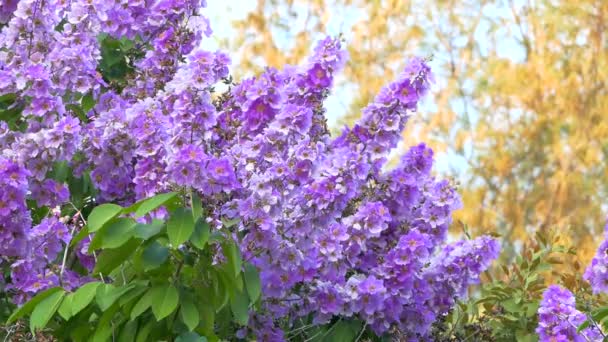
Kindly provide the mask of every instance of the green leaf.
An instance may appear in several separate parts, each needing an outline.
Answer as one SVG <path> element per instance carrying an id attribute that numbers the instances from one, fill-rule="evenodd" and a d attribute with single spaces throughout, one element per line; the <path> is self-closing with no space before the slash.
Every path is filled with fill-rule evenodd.
<path id="1" fill-rule="evenodd" d="M 246 293 L 239 291 L 235 291 L 233 296 L 230 299 L 230 305 L 233 315 L 235 322 L 241 325 L 247 325 L 249 318 L 249 299 Z"/>
<path id="2" fill-rule="evenodd" d="M 100 273 L 104 274 L 108 274 L 117 267 L 125 261 L 136 249 L 139 244 L 138 240 L 132 239 L 130 241 L 118 248 L 104 250 L 98 257 L 97 262 L 95 268 L 93 272 L 95 274 Z"/>
<path id="3" fill-rule="evenodd" d="M 154 241 L 143 250 L 142 257 L 142 264 L 145 271 L 156 268 L 163 264 L 167 259 L 169 255 L 169 249 L 156 241 Z"/>
<path id="4" fill-rule="evenodd" d="M 240 222 L 240 218 L 228 219 L 223 218 L 221 219 L 224 225 L 224 227 L 229 228 L 239 223 Z"/>
<path id="5" fill-rule="evenodd" d="M 148 290 L 147 286 L 148 282 L 147 280 L 145 281 L 139 281 L 135 283 L 135 287 L 127 293 L 120 298 L 119 303 L 120 306 L 124 306 L 131 302 L 137 298 L 139 298 L 144 292 Z M 134 302 L 133 305 L 135 304 Z"/>
<path id="6" fill-rule="evenodd" d="M 81 241 L 89 234 L 88 229 L 86 226 L 82 228 L 70 242 L 70 245 L 68 246 L 72 247 L 79 243 Z"/>
<path id="7" fill-rule="evenodd" d="M 579 333 L 583 330 L 590 326 L 591 323 L 590 320 L 586 320 L 586 321 L 582 323 L 582 324 L 577 327 L 577 333 Z"/>
<path id="8" fill-rule="evenodd" d="M 212 306 L 207 304 L 202 304 L 204 305 L 199 305 L 198 312 L 200 313 L 201 331 L 207 336 L 211 335 L 214 331 L 215 321 L 215 311 Z"/>
<path id="9" fill-rule="evenodd" d="M 6 94 L 0 95 L 0 105 L 8 104 L 12 104 L 15 100 L 17 97 L 18 96 L 14 93 L 8 93 Z"/>
<path id="10" fill-rule="evenodd" d="M 141 217 L 158 208 L 164 205 L 169 201 L 176 197 L 178 193 L 174 192 L 170 192 L 157 195 L 140 201 L 125 209 L 125 213 L 135 212 L 135 217 Z"/>
<path id="11" fill-rule="evenodd" d="M 150 224 L 146 224 L 138 223 L 134 228 L 134 236 L 142 239 L 146 240 L 155 235 L 161 232 L 165 224 L 163 221 L 155 219 Z"/>
<path id="12" fill-rule="evenodd" d="M 200 249 L 204 249 L 209 239 L 210 235 L 210 229 L 209 225 L 204 218 L 199 218 L 196 222 L 195 228 L 193 233 L 190 238 L 190 242 L 196 247 Z"/>
<path id="13" fill-rule="evenodd" d="M 80 106 L 76 104 L 67 104 L 66 103 L 65 108 L 69 110 L 74 114 L 81 120 L 79 121 L 85 122 L 87 121 L 87 117 L 86 114 Z"/>
<path id="14" fill-rule="evenodd" d="M 191 197 L 192 195 L 192 208 L 193 218 L 196 223 L 200 218 L 202 218 L 203 213 L 202 202 L 200 197 L 196 192 L 192 192 Z"/>
<path id="15" fill-rule="evenodd" d="M 538 341 L 538 336 L 534 333 L 529 333 L 528 331 L 524 330 L 519 330 L 515 333 L 517 342 L 534 342 Z"/>
<path id="16" fill-rule="evenodd" d="M 95 105 L 95 101 L 93 97 L 91 92 L 90 92 L 86 94 L 86 95 L 82 97 L 81 101 L 81 105 L 82 109 L 85 113 L 91 110 Z"/>
<path id="17" fill-rule="evenodd" d="M 595 321 L 599 322 L 601 321 L 608 316 L 608 307 L 603 307 L 594 312 L 592 315 Z"/>
<path id="18" fill-rule="evenodd" d="M 86 341 L 91 335 L 93 331 L 92 329 L 93 327 L 87 324 L 79 324 L 78 325 L 79 321 L 71 320 L 73 321 L 67 321 L 65 325 L 67 332 L 68 330 L 69 338 L 65 338 L 66 341 Z"/>
<path id="19" fill-rule="evenodd" d="M 182 300 L 180 310 L 180 316 L 183 323 L 188 327 L 190 331 L 193 331 L 198 325 L 200 321 L 200 317 L 199 312 L 191 298 L 188 300 Z"/>
<path id="20" fill-rule="evenodd" d="M 103 62 L 109 66 L 112 66 L 124 60 L 124 54 L 120 52 L 121 46 L 119 41 L 108 37 L 102 41 L 101 48 L 101 53 Z"/>
<path id="21" fill-rule="evenodd" d="M 118 342 L 130 342 L 135 341 L 137 332 L 137 321 L 129 321 L 124 325 L 120 331 L 118 338 Z"/>
<path id="22" fill-rule="evenodd" d="M 98 235 L 102 235 L 101 236 L 100 248 L 115 248 L 119 247 L 128 241 L 132 237 L 134 232 L 133 229 L 136 223 L 133 219 L 129 218 L 119 218 L 104 227 L 101 231 L 96 234 L 94 240 Z M 92 250 L 98 249 L 97 246 Z M 90 244 L 93 245 L 93 240 Z"/>
<path id="23" fill-rule="evenodd" d="M 111 324 L 110 324 L 112 320 L 116 317 L 116 313 L 118 312 L 120 308 L 117 304 L 113 304 L 102 314 L 98 321 L 96 330 L 92 340 L 92 342 L 105 342 L 109 339 L 113 332 L 113 328 Z"/>
<path id="24" fill-rule="evenodd" d="M 516 303 L 516 299 L 515 298 L 511 298 L 509 299 L 504 301 L 500 304 L 504 307 L 503 308 L 512 313 L 516 313 L 521 311 L 522 309 L 522 307 Z"/>
<path id="25" fill-rule="evenodd" d="M 175 342 L 207 342 L 206 338 L 197 334 L 193 332 L 187 332 L 180 335 L 176 338 Z"/>
<path id="26" fill-rule="evenodd" d="M 58 310 L 59 315 L 65 320 L 67 321 L 68 320 L 73 316 L 72 312 L 72 308 L 74 296 L 72 292 L 71 294 L 65 296 Z"/>
<path id="27" fill-rule="evenodd" d="M 100 282 L 90 282 L 80 287 L 78 290 L 76 290 L 73 295 L 72 310 L 72 315 L 76 315 L 87 306 L 88 306 L 95 296 L 98 288 L 102 283 Z"/>
<path id="28" fill-rule="evenodd" d="M 362 323 L 357 320 L 340 320 L 330 327 L 329 333 L 325 337 L 324 341 L 347 342 L 354 341 L 360 331 L 362 327 Z"/>
<path id="29" fill-rule="evenodd" d="M 227 282 L 229 282 L 224 274 L 218 269 L 218 271 L 212 273 L 213 280 L 212 282 L 212 286 L 210 289 L 212 293 L 211 297 L 213 305 L 217 312 L 223 308 L 229 301 L 229 291 Z"/>
<path id="30" fill-rule="evenodd" d="M 150 290 L 144 294 L 135 305 L 131 311 L 130 316 L 131 320 L 134 320 L 143 313 L 149 308 L 151 307 L 152 302 L 154 293 Z"/>
<path id="31" fill-rule="evenodd" d="M 15 311 L 8 319 L 6 324 L 10 325 L 19 319 L 32 312 L 37 305 L 48 297 L 58 292 L 63 291 L 63 289 L 59 287 L 54 287 L 41 292 L 36 295 L 22 306 Z"/>
<path id="32" fill-rule="evenodd" d="M 260 278 L 259 273 L 256 267 L 250 263 L 246 263 L 244 267 L 244 272 L 245 284 L 248 295 L 252 302 L 256 302 L 261 295 L 261 282 Z"/>
<path id="33" fill-rule="evenodd" d="M 38 329 L 42 329 L 46 326 L 48 322 L 58 309 L 62 302 L 65 292 L 62 288 L 61 290 L 53 293 L 40 302 L 35 308 L 32 313 L 30 319 L 30 329 L 32 333 Z"/>
<path id="34" fill-rule="evenodd" d="M 135 284 L 131 284 L 124 286 L 117 287 L 111 284 L 104 284 L 98 287 L 96 293 L 96 301 L 99 307 L 102 311 L 106 311 L 115 301 L 128 291 L 132 289 Z"/>
<path id="35" fill-rule="evenodd" d="M 138 331 L 137 335 L 136 342 L 146 342 L 150 340 L 148 338 L 154 326 L 154 322 L 152 320 L 148 320 Z"/>
<path id="36" fill-rule="evenodd" d="M 183 208 L 179 208 L 173 212 L 167 223 L 167 232 L 170 242 L 175 249 L 189 239 L 192 234 L 194 230 L 194 223 L 192 213 L 189 209 Z"/>
<path id="37" fill-rule="evenodd" d="M 528 303 L 527 306 L 526 315 L 529 317 L 534 317 L 538 314 L 537 313 L 539 306 L 539 302 L 537 301 L 533 301 L 535 302 Z"/>
<path id="38" fill-rule="evenodd" d="M 241 271 L 242 263 L 242 259 L 240 251 L 235 242 L 231 238 L 227 238 L 222 244 L 222 249 L 227 260 L 231 271 L 234 277 L 238 276 Z"/>
<path id="39" fill-rule="evenodd" d="M 66 161 L 63 161 L 59 162 L 55 162 L 51 173 L 51 178 L 55 180 L 60 183 L 65 183 L 69 174 L 70 174 L 70 168 L 67 162 Z"/>
<path id="40" fill-rule="evenodd" d="M 121 41 L 121 46 L 122 50 L 126 52 L 134 48 L 135 45 L 133 40 L 124 38 L 121 38 L 120 43 Z"/>
<path id="41" fill-rule="evenodd" d="M 95 207 L 89 215 L 87 220 L 88 230 L 90 232 L 94 232 L 100 229 L 105 224 L 109 221 L 115 217 L 120 214 L 123 208 L 118 205 L 110 203 L 106 203 L 99 206 Z"/>
<path id="42" fill-rule="evenodd" d="M 155 287 L 151 289 L 152 295 L 152 310 L 158 322 L 173 312 L 177 307 L 179 299 L 179 294 L 177 290 L 173 285 L 168 284 L 166 285 L 160 285 Z"/>

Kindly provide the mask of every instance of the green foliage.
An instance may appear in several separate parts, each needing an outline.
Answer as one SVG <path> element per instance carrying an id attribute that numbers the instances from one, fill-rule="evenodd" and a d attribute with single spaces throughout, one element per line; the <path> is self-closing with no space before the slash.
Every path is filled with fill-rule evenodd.
<path id="1" fill-rule="evenodd" d="M 353 318 L 342 317 L 340 318 L 334 317 L 329 323 L 320 325 L 316 324 L 312 321 L 312 316 L 305 320 L 303 319 L 298 320 L 294 325 L 283 328 L 286 332 L 286 336 L 289 341 L 306 342 L 344 342 L 363 341 L 378 342 L 399 341 L 398 332 L 394 331 L 389 334 L 378 336 L 361 320 Z"/>
<path id="2" fill-rule="evenodd" d="M 25 129 L 26 125 L 25 121 L 22 118 L 21 113 L 24 107 L 25 107 L 25 103 L 18 101 L 16 94 L 10 93 L 6 94 L 0 95 L 0 121 L 6 122 L 11 130 L 19 131 L 23 131 Z"/>
<path id="3" fill-rule="evenodd" d="M 114 88 L 119 91 L 126 85 L 126 80 L 130 74 L 134 71 L 133 62 L 144 55 L 145 49 L 141 48 L 142 43 L 137 40 L 133 41 L 125 38 L 121 39 L 115 39 L 106 35 L 101 35 L 98 37 L 101 47 L 101 59 L 98 68 L 104 79 L 107 82 Z"/>
<path id="4" fill-rule="evenodd" d="M 575 249 L 560 245 L 560 236 L 541 232 L 535 235 L 535 242 L 524 245 L 521 252 L 510 265 L 503 264 L 484 274 L 486 278 L 479 292 L 473 295 L 469 301 L 459 304 L 442 323 L 437 325 L 437 341 L 452 341 L 461 339 L 506 342 L 510 341 L 525 342 L 539 341 L 535 330 L 538 324 L 537 311 L 544 291 L 549 283 L 559 282 L 579 295 L 588 292 L 588 285 L 584 283 L 580 277 L 580 267 L 577 261 L 571 266 L 572 272 L 555 271 L 556 265 L 560 265 L 570 260 L 569 256 L 577 254 Z"/>
<path id="5" fill-rule="evenodd" d="M 36 307 L 44 300 L 50 296 L 62 290 L 59 288 L 50 288 L 50 289 L 43 291 L 39 293 L 13 313 L 8 319 L 7 322 L 9 324 L 13 323 L 17 320 L 26 315 L 30 314 L 34 309 Z"/>
<path id="6" fill-rule="evenodd" d="M 178 208 L 175 212 L 173 212 L 167 223 L 167 233 L 172 246 L 175 248 L 177 247 L 189 239 L 194 231 L 194 220 L 191 209 L 182 208 Z"/>
<path id="7" fill-rule="evenodd" d="M 577 328 L 577 333 L 584 329 L 590 326 L 600 327 L 604 331 L 608 331 L 608 306 L 603 306 L 587 314 L 587 320 Z"/>
<path id="8" fill-rule="evenodd" d="M 93 209 L 89 216 L 87 221 L 88 227 L 89 232 L 95 232 L 101 228 L 109 221 L 120 214 L 122 210 L 120 206 L 115 204 L 107 203 L 108 204 L 103 204 Z"/>
<path id="9" fill-rule="evenodd" d="M 32 333 L 45 329 L 61 340 L 86 341 L 106 341 L 112 339 L 123 341 L 173 340 L 178 341 L 213 341 L 232 336 L 239 327 L 248 323 L 249 315 L 259 301 L 261 293 L 260 279 L 257 269 L 252 265 L 243 261 L 237 244 L 228 229 L 212 234 L 203 214 L 202 208 L 185 208 L 176 192 L 152 197 L 125 208 L 115 204 L 105 204 L 95 207 L 88 216 L 87 227 L 77 239 L 81 240 L 88 234 L 92 234 L 90 253 L 96 253 L 97 261 L 94 272 L 99 278 L 69 293 L 58 287 L 40 293 L 12 314 L 9 324 L 29 316 L 29 322 Z M 171 208 L 168 220 L 149 219 L 147 223 L 138 223 L 130 216 L 143 217 L 161 207 Z M 219 264 L 213 261 L 218 253 L 223 253 L 226 261 Z M 199 199 L 190 202 L 202 206 Z"/>

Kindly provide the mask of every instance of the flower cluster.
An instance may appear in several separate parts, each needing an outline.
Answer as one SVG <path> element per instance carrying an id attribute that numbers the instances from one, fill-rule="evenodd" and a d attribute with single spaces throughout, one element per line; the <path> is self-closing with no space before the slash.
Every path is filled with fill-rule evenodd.
<path id="1" fill-rule="evenodd" d="M 96 189 L 96 200 L 100 202 L 114 200 L 128 203 L 135 199 L 134 163 L 137 152 L 126 111 L 143 97 L 158 92 L 174 75 L 183 54 L 191 52 L 203 34 L 211 34 L 205 18 L 197 15 L 200 8 L 200 0 L 168 1 L 57 1 L 23 0 L 19 1 L 4 1 L 0 8 L 0 109 L 7 121 L 0 121 L 0 266 L 9 267 L 11 276 L 6 288 L 13 296 L 14 302 L 19 303 L 42 289 L 60 284 L 67 288 L 77 285 L 83 278 L 57 263 L 77 227 L 82 224 L 80 216 L 67 220 L 63 214 L 74 214 L 70 191 L 64 182 L 53 178 L 54 169 L 59 165 L 69 165 L 75 177 L 90 177 Z M 102 59 L 106 59 L 100 43 L 107 37 L 117 40 L 132 39 L 135 50 L 148 52 L 135 60 L 132 74 L 119 87 L 100 73 Z M 92 256 L 82 253 L 88 249 L 86 239 L 77 246 L 76 256 L 84 268 L 92 270 Z M 87 101 L 94 104 L 94 108 L 84 107 Z"/>
<path id="2" fill-rule="evenodd" d="M 591 264 L 587 268 L 584 274 L 584 279 L 590 283 L 594 293 L 608 292 L 608 224 L 605 225 L 604 240 L 599 247 L 594 258 L 592 259 Z"/>
<path id="3" fill-rule="evenodd" d="M 596 327 L 588 327 L 577 334 L 577 329 L 586 319 L 586 315 L 576 309 L 576 300 L 572 293 L 566 289 L 557 285 L 553 285 L 546 289 L 538 311 L 539 323 L 536 331 L 541 342 L 566 341 L 582 342 L 599 341 L 603 340 L 601 334 Z"/>
<path id="4" fill-rule="evenodd" d="M 347 57 L 340 39 L 327 38 L 319 42 L 305 64 L 278 69 L 266 68 L 263 73 L 234 85 L 229 78 L 229 58 L 225 53 L 204 50 L 203 38 L 211 33 L 206 19 L 198 13 L 200 0 L 156 1 L 49 1 L 21 0 L 10 17 L 0 36 L 0 95 L 14 95 L 13 108 L 21 108 L 22 129 L 12 129 L 0 122 L 0 176 L 0 216 L 12 218 L 0 222 L 0 251 L 14 238 L 25 243 L 22 255 L 3 253 L 12 270 L 10 289 L 18 303 L 36 291 L 57 284 L 70 288 L 84 280 L 57 263 L 58 256 L 82 222 L 61 215 L 73 215 L 70 191 L 65 184 L 49 177 L 57 162 L 68 162 L 74 177 L 90 176 L 96 202 L 116 201 L 124 204 L 172 189 L 190 189 L 203 198 L 208 219 L 215 229 L 222 229 L 223 219 L 238 219 L 239 243 L 243 256 L 260 269 L 263 290 L 262 309 L 239 334 L 256 333 L 260 340 L 284 340 L 277 322 L 293 323 L 296 318 L 312 314 L 316 323 L 324 323 L 336 316 L 361 318 L 379 334 L 396 326 L 413 340 L 427 339 L 431 324 L 448 311 L 498 255 L 499 245 L 489 237 L 446 244 L 452 211 L 462 206 L 452 183 L 432 176 L 433 151 L 423 144 L 410 148 L 393 170 L 384 171 L 388 153 L 397 146 L 403 128 L 434 80 L 425 60 L 413 57 L 395 80 L 386 86 L 362 112 L 361 119 L 334 139 L 327 128 L 323 103 Z M 117 49 L 130 49 L 142 52 L 117 61 L 127 73 L 117 82 L 109 63 Z M 86 238 L 73 251 L 82 266 L 90 271 L 93 263 Z M 27 198 L 33 209 L 46 209 L 49 215 L 34 218 L 26 205 Z M 231 86 L 225 93 L 217 94 L 214 86 L 222 80 Z"/>
<path id="5" fill-rule="evenodd" d="M 271 70 L 246 84 L 256 90 L 258 83 L 271 85 L 249 95 L 235 88 L 234 104 L 223 114 L 227 117 L 242 116 L 255 121 L 240 120 L 241 144 L 231 149 L 244 189 L 237 193 L 243 197 L 234 200 L 237 210 L 224 212 L 245 218 L 242 228 L 249 232 L 243 242 L 244 251 L 261 270 L 268 311 L 274 312 L 274 317 L 300 315 L 315 311 L 317 321 L 322 322 L 336 315 L 357 316 L 365 319 L 379 334 L 396 325 L 421 339 L 438 316 L 445 313 L 498 254 L 499 247 L 493 239 L 484 238 L 441 247 L 446 238 L 451 212 L 460 206 L 460 202 L 449 182 L 436 180 L 430 173 L 433 152 L 423 145 L 414 147 L 405 155 L 397 169 L 385 174 L 381 172 L 387 151 L 395 147 L 406 121 L 430 85 L 430 71 L 422 59 L 412 59 L 399 79 L 383 89 L 374 102 L 364 110 L 362 119 L 335 140 L 330 139 L 322 122 L 315 120 L 315 110 L 324 93 L 306 94 L 310 89 L 302 88 L 296 93 L 305 99 L 294 100 L 293 89 L 304 83 L 326 88 L 331 82 L 324 81 L 343 64 L 344 55 L 337 40 L 322 41 L 305 67 L 278 72 Z M 331 62 L 325 72 L 320 72 L 318 59 Z M 251 104 L 260 105 L 260 109 L 248 114 Z M 289 112 L 290 122 L 286 122 L 284 112 Z"/>
<path id="6" fill-rule="evenodd" d="M 82 277 L 75 272 L 64 269 L 61 274 L 61 265 L 53 262 L 63 253 L 65 244 L 69 243 L 72 237 L 65 223 L 55 215 L 45 218 L 28 232 L 26 254 L 11 265 L 11 278 L 12 282 L 6 289 L 15 293 L 13 299 L 17 303 L 22 303 L 38 292 L 61 284 L 66 290 L 70 290 L 87 281 L 87 277 Z"/>
<path id="7" fill-rule="evenodd" d="M 0 156 L 0 198 L 0 255 L 3 257 L 12 257 L 19 256 L 26 250 L 27 238 L 27 233 L 32 223 L 31 216 L 26 204 L 26 197 L 28 189 L 27 177 L 31 174 L 26 169 L 12 161 Z"/>

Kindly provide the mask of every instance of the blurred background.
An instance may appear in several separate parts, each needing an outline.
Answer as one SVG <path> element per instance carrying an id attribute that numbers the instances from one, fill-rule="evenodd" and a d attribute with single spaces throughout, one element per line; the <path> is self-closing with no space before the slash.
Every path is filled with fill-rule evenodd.
<path id="1" fill-rule="evenodd" d="M 608 37 L 606 33 L 608 18 L 608 0 L 523 1 L 373 0 L 283 0 L 232 1 L 209 1 L 210 11 L 217 47 L 237 51 L 234 64 L 244 66 L 231 72 L 238 78 L 254 74 L 263 65 L 280 66 L 302 62 L 315 42 L 326 35 L 343 35 L 350 54 L 350 59 L 327 103 L 329 122 L 335 131 L 357 120 L 361 109 L 403 66 L 408 56 L 434 57 L 431 63 L 436 75 L 436 85 L 417 115 L 413 117 L 403 135 L 402 149 L 424 141 L 436 151 L 436 174 L 459 180 L 464 208 L 457 212 L 452 230 L 455 235 L 462 234 L 464 222 L 472 235 L 491 232 L 500 234 L 504 240 L 503 258 L 512 258 L 540 231 L 559 235 L 561 241 L 576 247 L 579 261 L 587 265 L 601 240 L 605 222 L 608 184 L 608 86 Z"/>

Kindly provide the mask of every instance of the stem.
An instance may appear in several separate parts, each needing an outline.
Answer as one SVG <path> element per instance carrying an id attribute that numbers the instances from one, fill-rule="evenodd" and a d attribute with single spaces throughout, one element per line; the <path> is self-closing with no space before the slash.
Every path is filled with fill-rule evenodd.
<path id="1" fill-rule="evenodd" d="M 76 206 L 71 202 L 68 203 L 77 211 L 77 213 L 86 227 L 87 222 L 83 216 L 81 211 L 78 208 L 77 210 Z M 95 251 L 92 252 L 95 262 L 96 264 L 97 262 L 97 256 Z M 99 274 L 100 278 L 105 284 L 105 280 L 102 274 L 100 272 Z M 84 230 L 84 225 L 83 228 Z"/>
<path id="2" fill-rule="evenodd" d="M 124 265 L 123 267 L 122 265 L 120 270 L 123 281 L 123 285 L 126 285 L 127 282 L 126 279 L 124 272 Z"/>
<path id="3" fill-rule="evenodd" d="M 307 330 L 309 328 L 317 326 L 314 324 L 310 324 L 308 325 L 304 325 L 295 329 L 291 330 L 288 333 L 287 331 L 287 335 L 290 335 L 302 330 Z"/>
<path id="4" fill-rule="evenodd" d="M 561 318 L 567 321 L 569 325 L 575 329 L 575 331 L 579 328 L 573 324 L 568 318 L 569 317 L 565 317 L 562 315 L 557 315 L 557 317 Z M 582 334 L 582 330 L 580 335 L 579 333 L 580 337 L 581 336 L 586 340 L 584 341 L 591 342 L 589 339 L 586 335 Z"/>
<path id="5" fill-rule="evenodd" d="M 326 331 L 321 337 L 321 339 L 322 339 L 330 333 L 337 325 L 339 323 L 342 321 L 342 318 L 339 319 L 333 324 L 331 328 Z M 321 332 L 318 333 L 314 335 L 314 336 L 310 338 L 305 340 L 305 342 L 309 342 L 313 340 L 316 336 L 320 334 Z"/>
<path id="6" fill-rule="evenodd" d="M 366 322 L 360 332 L 355 340 L 355 342 L 358 342 L 362 336 L 367 326 L 367 322 Z"/>
<path id="7" fill-rule="evenodd" d="M 63 256 L 62 262 L 59 279 L 60 283 L 62 283 L 64 271 L 65 271 L 65 267 L 69 249 L 70 244 L 72 240 L 75 228 L 75 226 L 73 226 L 70 232 L 70 241 L 67 243 L 66 244 Z"/>
<path id="8" fill-rule="evenodd" d="M 97 256 L 95 251 L 93 251 L 93 256 L 95 260 L 95 263 L 97 263 Z M 101 281 L 105 283 L 106 282 L 102 274 L 100 273 L 99 272 L 100 279 L 103 280 Z"/>
<path id="9" fill-rule="evenodd" d="M 10 326 L 12 327 L 7 327 L 6 330 L 7 333 L 3 341 L 6 342 L 10 341 L 9 340 L 10 335 L 13 333 L 14 333 L 14 326 Z"/>
<path id="10" fill-rule="evenodd" d="M 181 270 L 183 266 L 184 262 L 183 260 L 180 260 L 174 277 L 176 278 L 174 279 L 176 283 L 178 282 L 178 278 L 180 274 Z"/>

